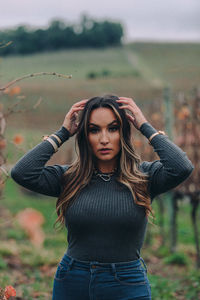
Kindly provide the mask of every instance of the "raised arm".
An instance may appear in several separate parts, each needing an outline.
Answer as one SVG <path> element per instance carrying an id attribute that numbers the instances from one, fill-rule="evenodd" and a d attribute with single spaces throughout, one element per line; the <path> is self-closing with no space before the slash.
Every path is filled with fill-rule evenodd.
<path id="1" fill-rule="evenodd" d="M 55 152 L 53 145 L 49 141 L 45 140 L 37 145 L 32 149 L 27 152 L 15 165 L 11 170 L 11 177 L 20 185 L 28 189 L 38 193 L 43 194 L 54 197 L 58 197 L 61 191 L 61 178 L 63 173 L 67 170 L 68 166 L 66 165 L 60 166 L 62 165 L 44 166 L 47 162 Z M 63 144 L 68 139 L 70 135 L 68 130 L 62 126 L 55 134 L 60 138 Z M 55 138 L 54 140 L 56 144 L 57 143 Z"/>
<path id="2" fill-rule="evenodd" d="M 74 104 L 66 115 L 63 123 L 61 128 L 53 134 L 57 137 L 51 135 L 49 139 L 45 140 L 26 153 L 16 164 L 11 170 L 11 177 L 20 185 L 26 188 L 39 193 L 54 197 L 58 197 L 62 191 L 61 180 L 63 173 L 67 170 L 68 166 L 66 165 L 62 165 L 44 166 L 47 162 L 55 152 L 55 148 L 62 145 L 63 143 L 76 133 L 78 124 L 77 125 L 77 120 L 78 112 L 82 110 L 87 100 L 83 100 Z"/>
<path id="3" fill-rule="evenodd" d="M 186 154 L 165 135 L 158 134 L 152 138 L 151 143 L 155 151 L 158 155 L 160 159 L 152 162 L 144 162 L 140 165 L 142 170 L 150 175 L 149 188 L 152 200 L 156 196 L 169 190 L 177 186 L 185 180 L 190 175 L 194 168 L 191 162 L 188 158 Z M 141 133 L 148 138 L 157 131 L 148 122 L 141 125 L 140 129 Z"/>
<path id="4" fill-rule="evenodd" d="M 141 170 L 144 172 L 149 174 L 149 191 L 152 199 L 156 196 L 169 190 L 175 187 L 184 181 L 191 173 L 194 168 L 191 162 L 188 158 L 186 154 L 165 135 L 157 134 L 151 140 L 151 144 L 154 148 L 154 150 L 158 155 L 160 159 L 153 162 L 143 162 L 141 165 Z M 126 114 L 129 119 L 138 130 L 149 139 L 152 135 L 158 131 L 150 125 L 139 108 L 131 98 L 120 97 L 117 101 L 125 104 L 119 108 L 129 109 L 132 115 Z"/>

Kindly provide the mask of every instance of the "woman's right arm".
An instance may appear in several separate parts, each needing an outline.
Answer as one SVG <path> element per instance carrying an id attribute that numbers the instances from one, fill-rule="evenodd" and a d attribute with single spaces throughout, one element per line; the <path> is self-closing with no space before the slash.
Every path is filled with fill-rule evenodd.
<path id="1" fill-rule="evenodd" d="M 46 163 L 51 157 L 55 152 L 53 145 L 47 140 L 45 140 L 26 153 L 16 164 L 11 170 L 11 176 L 17 183 L 26 188 L 39 193 L 54 197 L 58 197 L 62 191 L 61 180 L 63 173 L 67 170 L 68 166 L 66 165 L 60 166 L 62 165 L 45 166 Z M 85 104 L 88 100 L 83 100 L 74 104 L 66 115 L 63 123 L 61 128 L 57 132 L 53 133 L 60 138 L 62 144 L 77 132 L 78 124 L 77 122 L 78 112 L 84 109 Z M 51 137 L 58 146 L 59 144 L 56 138 Z"/>
<path id="2" fill-rule="evenodd" d="M 61 177 L 68 167 L 67 165 L 59 165 L 45 166 L 46 163 L 51 157 L 55 152 L 55 150 L 51 143 L 46 140 L 37 145 L 32 149 L 27 152 L 15 165 L 11 170 L 11 177 L 20 185 L 32 191 L 42 194 L 54 197 L 59 197 L 61 190 Z M 58 131 L 53 134 L 57 135 L 63 143 L 70 138 L 70 133 L 63 125 Z"/>

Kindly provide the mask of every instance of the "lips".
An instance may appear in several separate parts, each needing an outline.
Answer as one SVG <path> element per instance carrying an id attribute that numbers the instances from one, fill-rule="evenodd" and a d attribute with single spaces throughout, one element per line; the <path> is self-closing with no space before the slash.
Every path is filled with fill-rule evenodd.
<path id="1" fill-rule="evenodd" d="M 103 148 L 99 149 L 99 151 L 110 151 L 112 149 L 108 148 Z"/>
<path id="2" fill-rule="evenodd" d="M 100 155 L 106 155 L 110 154 L 110 153 L 112 149 L 107 148 L 103 148 L 98 151 L 102 154 Z"/>

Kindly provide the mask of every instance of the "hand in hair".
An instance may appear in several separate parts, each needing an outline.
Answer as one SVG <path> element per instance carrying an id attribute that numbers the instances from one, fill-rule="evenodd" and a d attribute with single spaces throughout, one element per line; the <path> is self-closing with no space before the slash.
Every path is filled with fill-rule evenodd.
<path id="1" fill-rule="evenodd" d="M 85 105 L 88 100 L 89 99 L 84 99 L 74 104 L 66 115 L 64 121 L 62 125 L 64 127 L 69 131 L 71 136 L 72 136 L 76 133 L 78 125 L 77 121 L 78 113 L 79 111 L 83 110 Z"/>
<path id="2" fill-rule="evenodd" d="M 120 97 L 119 96 L 119 100 L 116 100 L 116 102 L 124 104 L 125 105 L 118 107 L 121 109 L 127 109 L 133 114 L 126 113 L 127 117 L 131 123 L 135 126 L 135 128 L 139 130 L 143 123 L 146 123 L 147 121 L 145 117 L 140 109 L 136 104 L 132 98 Z"/>

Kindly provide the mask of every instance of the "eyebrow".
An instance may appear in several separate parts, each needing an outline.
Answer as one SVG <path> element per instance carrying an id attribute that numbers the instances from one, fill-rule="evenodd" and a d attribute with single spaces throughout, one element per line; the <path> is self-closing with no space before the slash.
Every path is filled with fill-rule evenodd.
<path id="1" fill-rule="evenodd" d="M 107 125 L 109 126 L 115 123 L 119 123 L 118 122 L 117 120 L 113 120 L 112 122 Z M 93 125 L 93 126 L 97 127 L 101 127 L 98 125 L 93 123 L 89 123 L 89 126 Z"/>

